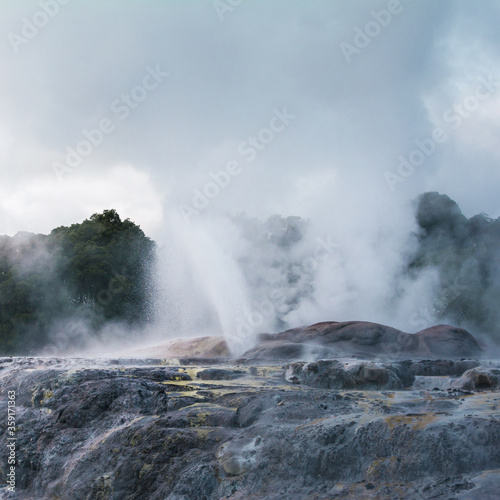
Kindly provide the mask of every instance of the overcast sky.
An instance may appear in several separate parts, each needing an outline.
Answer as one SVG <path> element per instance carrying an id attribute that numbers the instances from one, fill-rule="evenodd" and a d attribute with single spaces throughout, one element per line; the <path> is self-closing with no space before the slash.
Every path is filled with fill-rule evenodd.
<path id="1" fill-rule="evenodd" d="M 48 232 L 55 227 L 78 222 L 103 209 L 114 208 L 137 223 L 153 238 L 160 238 L 167 213 L 180 210 L 186 220 L 222 212 L 244 212 L 261 217 L 274 213 L 312 217 L 319 213 L 342 218 L 342 206 L 363 220 L 372 213 L 386 217 L 423 191 L 436 190 L 452 196 L 468 216 L 481 212 L 500 217 L 498 137 L 500 130 L 499 2 L 434 1 L 238 0 L 101 1 L 1 1 L 0 32 L 0 234 L 14 234 L 18 231 Z M 415 164 L 398 167 L 404 159 Z M 80 162 L 70 151 L 82 153 Z"/>

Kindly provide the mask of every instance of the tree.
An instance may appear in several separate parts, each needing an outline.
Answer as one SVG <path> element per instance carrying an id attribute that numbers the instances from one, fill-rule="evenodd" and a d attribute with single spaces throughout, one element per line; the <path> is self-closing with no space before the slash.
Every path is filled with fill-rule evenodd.
<path id="1" fill-rule="evenodd" d="M 0 237 L 0 350 L 4 353 L 36 351 L 51 342 L 51 335 L 55 324 L 75 318 L 83 319 L 94 332 L 98 333 L 108 321 L 117 321 L 131 325 L 142 325 L 150 319 L 150 301 L 153 290 L 151 275 L 155 257 L 155 244 L 138 226 L 128 219 L 122 221 L 116 210 L 106 210 L 100 214 L 94 214 L 82 223 L 54 229 L 48 236 L 22 233 L 12 238 Z"/>

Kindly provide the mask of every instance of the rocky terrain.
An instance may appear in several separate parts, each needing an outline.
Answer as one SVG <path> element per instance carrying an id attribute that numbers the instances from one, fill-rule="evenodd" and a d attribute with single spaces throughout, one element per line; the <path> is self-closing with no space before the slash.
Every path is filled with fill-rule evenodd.
<path id="1" fill-rule="evenodd" d="M 0 358 L 0 438 L 3 444 L 0 459 L 0 497 L 22 499 L 117 499 L 187 500 L 198 499 L 247 499 L 416 498 L 497 499 L 500 488 L 500 363 L 486 360 L 482 348 L 468 332 L 443 325 L 412 335 L 372 323 L 327 323 L 261 336 L 259 344 L 237 359 L 230 357 L 223 339 L 207 338 L 170 342 L 154 349 L 155 357 L 146 349 L 132 357 L 97 359 L 61 358 Z M 7 490 L 7 416 L 10 391 L 15 391 L 16 425 L 15 433 L 16 481 L 15 494 Z"/>

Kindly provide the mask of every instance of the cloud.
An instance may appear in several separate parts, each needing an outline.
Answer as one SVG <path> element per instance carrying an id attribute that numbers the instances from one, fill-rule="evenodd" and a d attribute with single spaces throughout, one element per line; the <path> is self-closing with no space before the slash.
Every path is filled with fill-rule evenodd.
<path id="1" fill-rule="evenodd" d="M 355 43 L 353 38 L 389 6 L 387 1 L 332 2 L 327 0 L 294 3 L 287 0 L 242 2 L 220 19 L 211 0 L 171 2 L 68 3 L 16 54 L 9 41 L 9 33 L 21 33 L 25 16 L 29 21 L 41 7 L 36 1 L 5 6 L 0 24 L 0 62 L 5 76 L 0 82 L 0 167 L 1 177 L 0 234 L 24 229 L 39 232 L 81 220 L 93 212 L 112 207 L 139 224 L 153 237 L 163 238 L 162 227 L 182 204 L 192 204 L 194 195 L 212 181 L 211 174 L 224 170 L 229 162 L 238 161 L 242 169 L 203 211 L 200 221 L 241 212 L 264 219 L 273 213 L 309 217 L 318 235 L 330 234 L 345 245 L 344 264 L 326 263 L 315 306 L 296 320 L 326 315 L 329 296 L 336 306 L 333 315 L 377 314 L 379 297 L 386 296 L 413 223 L 410 201 L 426 189 L 447 192 L 469 216 L 484 211 L 499 217 L 498 186 L 498 96 L 493 96 L 425 160 L 393 193 L 389 188 L 383 172 L 397 170 L 401 156 L 406 157 L 441 124 L 443 112 L 472 93 L 479 76 L 497 75 L 498 3 L 486 0 L 474 11 L 466 1 L 400 1 L 401 9 L 348 63 L 340 44 Z M 61 185 L 54 181 L 53 163 L 64 160 L 68 148 L 77 146 L 84 130 L 95 128 L 104 118 L 113 118 L 116 128 Z M 112 104 L 140 84 L 148 68 L 159 65 L 169 76 L 121 121 L 113 111 Z M 248 163 L 239 147 L 269 125 L 275 109 L 285 109 L 297 117 Z M 334 292 L 342 283 L 356 291 L 341 297 Z M 214 254 L 227 251 L 223 238 Z"/>
<path id="2" fill-rule="evenodd" d="M 19 182 L 14 189 L 1 189 L 0 194 L 0 224 L 5 234 L 14 234 L 19 231 L 25 231 L 47 233 L 55 227 L 80 222 L 94 213 L 108 209 L 115 208 L 122 218 L 129 218 L 140 225 L 147 234 L 160 234 L 162 219 L 162 198 L 153 185 L 148 175 L 130 165 L 113 166 L 99 175 L 74 172 L 66 176 L 63 181 L 59 181 L 54 174 L 50 177 L 40 177 L 25 183 Z"/>

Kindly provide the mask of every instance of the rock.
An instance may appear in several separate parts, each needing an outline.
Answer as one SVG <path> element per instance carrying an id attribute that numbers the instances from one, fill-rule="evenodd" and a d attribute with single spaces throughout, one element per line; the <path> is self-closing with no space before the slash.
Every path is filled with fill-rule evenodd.
<path id="1" fill-rule="evenodd" d="M 434 376 L 459 376 L 469 369 L 473 368 L 481 364 L 479 361 L 469 360 L 455 360 L 443 359 L 441 360 L 429 360 L 409 361 L 398 363 L 396 366 L 406 369 L 409 375 L 413 377 L 418 376 L 423 376 L 427 377 Z"/>
<path id="2" fill-rule="evenodd" d="M 423 355 L 427 352 L 430 357 L 435 358 L 458 359 L 464 357 L 471 358 L 482 355 L 482 350 L 479 344 L 470 333 L 463 329 L 445 325 L 438 325 L 426 329 L 416 333 L 415 336 L 418 340 L 418 349 Z"/>
<path id="3" fill-rule="evenodd" d="M 231 355 L 224 337 L 211 336 L 213 337 L 203 337 L 188 339 L 174 339 L 165 343 L 141 349 L 131 349 L 121 352 L 120 355 L 125 356 L 132 356 L 136 358 L 158 357 L 163 358 L 223 358 L 230 357 Z"/>
<path id="4" fill-rule="evenodd" d="M 454 381 L 451 385 L 453 388 L 470 391 L 493 390 L 499 388 L 500 374 L 500 369 L 478 367 L 466 371 L 458 380 Z"/>
<path id="5" fill-rule="evenodd" d="M 271 341 L 262 342 L 244 354 L 241 358 L 250 360 L 263 359 L 263 360 L 296 359 L 302 359 L 304 352 L 303 344 L 281 340 Z"/>
<path id="6" fill-rule="evenodd" d="M 61 358 L 0 358 L 0 414 L 8 415 L 8 391 L 15 391 L 16 425 L 16 497 L 28 500 L 70 499 L 177 500 L 259 499 L 406 498 L 496 498 L 500 474 L 500 389 L 500 363 L 450 359 L 392 359 L 314 358 L 319 354 L 337 354 L 339 342 L 348 350 L 382 350 L 381 346 L 400 341 L 402 333 L 371 324 L 363 331 L 364 325 L 351 324 L 341 327 L 324 324 L 308 329 L 297 329 L 261 339 L 255 360 L 247 360 L 242 369 L 238 360 L 189 356 L 166 360 L 159 355 L 152 358 L 83 359 Z M 445 329 L 425 333 L 403 346 L 422 352 L 439 351 L 451 341 L 452 347 L 443 350 L 456 355 L 472 343 L 467 335 Z M 7 419 L 0 420 L 0 442 L 8 443 Z M 306 360 L 282 362 L 273 358 L 294 355 L 305 356 Z M 5 485 L 7 461 L 1 460 L 0 477 Z M 201 341 L 197 353 L 205 355 L 210 342 Z M 0 499 L 8 494 L 0 485 Z"/>
<path id="7" fill-rule="evenodd" d="M 295 384 L 302 384 L 314 387 L 330 389 L 402 389 L 403 385 L 397 374 L 390 366 L 386 366 L 380 363 L 368 362 L 354 362 L 342 363 L 336 360 L 322 360 L 312 363 L 303 363 L 297 362 L 287 366 L 285 373 L 285 379 Z"/>
<path id="8" fill-rule="evenodd" d="M 202 380 L 231 380 L 239 378 L 245 375 L 245 372 L 241 370 L 232 370 L 217 368 L 210 368 L 197 372 L 196 377 Z"/>
<path id="9" fill-rule="evenodd" d="M 459 500 L 497 500 L 500 489 L 500 470 L 491 470 L 468 478 L 467 483 L 467 487 L 460 490 L 456 497 Z"/>
<path id="10" fill-rule="evenodd" d="M 277 396 L 267 394 L 263 396 L 252 397 L 239 405 L 237 412 L 237 420 L 239 427 L 244 428 L 250 426 L 257 421 L 265 410 L 276 405 L 279 401 Z"/>
<path id="11" fill-rule="evenodd" d="M 275 334 L 264 334 L 260 336 L 260 343 L 242 355 L 242 359 L 276 359 L 297 360 L 318 359 L 322 357 L 356 357 L 364 359 L 382 358 L 387 359 L 437 359 L 441 358 L 452 359 L 479 357 L 482 353 L 481 347 L 471 334 L 465 330 L 447 325 L 440 325 L 412 334 L 406 333 L 390 327 L 374 323 L 352 321 L 354 322 L 324 322 Z"/>

